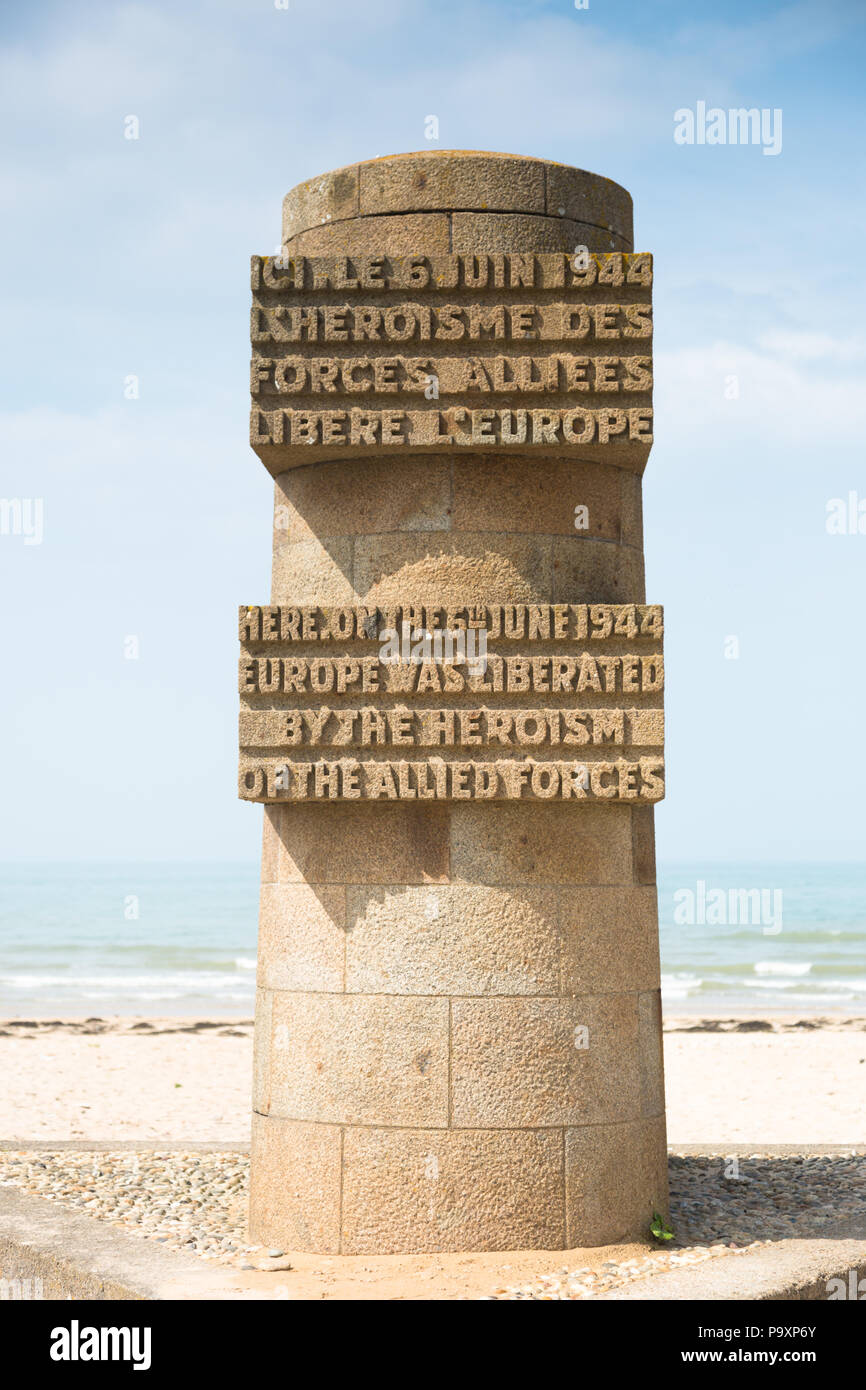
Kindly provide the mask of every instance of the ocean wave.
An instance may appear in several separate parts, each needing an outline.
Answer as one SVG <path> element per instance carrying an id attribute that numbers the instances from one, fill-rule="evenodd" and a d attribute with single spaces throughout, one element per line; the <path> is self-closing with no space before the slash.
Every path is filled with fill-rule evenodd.
<path id="1" fill-rule="evenodd" d="M 822 1007 L 832 1003 L 846 1003 L 863 1002 L 861 997 L 850 992 L 842 993 L 797 993 L 795 997 L 797 1005 L 808 1004 L 816 1004 Z"/>
<path id="2" fill-rule="evenodd" d="M 672 976 L 662 974 L 661 979 L 661 989 L 663 997 L 668 1001 L 686 998 L 700 990 L 704 982 L 701 978 L 690 974 L 684 973 Z"/>
<path id="3" fill-rule="evenodd" d="M 797 990 L 796 980 L 777 978 L 744 978 L 741 982 L 744 988 L 749 989 L 780 990 Z"/>
<path id="4" fill-rule="evenodd" d="M 754 964 L 754 972 L 759 975 L 806 976 L 812 969 L 812 962 L 760 961 Z"/>
<path id="5" fill-rule="evenodd" d="M 168 975 L 89 975 L 85 976 L 63 975 L 0 975 L 0 989 L 39 991 L 49 989 L 77 990 L 83 993 L 88 989 L 126 991 L 147 989 L 175 989 L 185 993 L 204 990 L 222 991 L 230 987 L 253 983 L 240 975 L 201 971 L 186 971 Z"/>

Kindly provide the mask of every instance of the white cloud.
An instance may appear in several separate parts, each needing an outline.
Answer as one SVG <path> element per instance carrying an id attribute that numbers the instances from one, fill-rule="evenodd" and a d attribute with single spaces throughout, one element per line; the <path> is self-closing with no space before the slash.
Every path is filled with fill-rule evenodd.
<path id="1" fill-rule="evenodd" d="M 765 443 L 782 443 L 800 448 L 842 447 L 861 450 L 866 424 L 866 391 L 856 389 L 849 380 L 809 368 L 807 355 L 785 358 L 736 342 L 720 340 L 704 345 L 655 353 L 655 385 L 656 437 L 659 443 L 711 447 L 729 439 L 748 443 L 749 449 L 759 451 Z"/>
<path id="2" fill-rule="evenodd" d="M 850 362 L 860 360 L 866 351 L 866 342 L 853 338 L 838 338 L 826 333 L 805 331 L 768 331 L 759 336 L 758 343 L 766 352 L 797 361 L 827 361 Z"/>

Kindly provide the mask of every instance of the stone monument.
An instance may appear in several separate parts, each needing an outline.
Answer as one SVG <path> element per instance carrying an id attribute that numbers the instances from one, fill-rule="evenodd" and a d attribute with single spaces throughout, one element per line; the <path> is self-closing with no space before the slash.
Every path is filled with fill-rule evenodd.
<path id="1" fill-rule="evenodd" d="M 652 257 L 633 253 L 631 197 L 609 179 L 543 160 L 473 152 L 426 152 L 371 160 L 307 181 L 285 197 L 281 254 L 252 257 L 251 445 L 275 479 L 272 603 L 240 608 L 240 797 L 264 803 L 250 1219 L 252 1239 L 290 1249 L 344 1254 L 570 1248 L 644 1236 L 667 1203 L 653 807 L 664 794 L 662 609 L 645 603 L 640 481 L 652 442 Z"/>

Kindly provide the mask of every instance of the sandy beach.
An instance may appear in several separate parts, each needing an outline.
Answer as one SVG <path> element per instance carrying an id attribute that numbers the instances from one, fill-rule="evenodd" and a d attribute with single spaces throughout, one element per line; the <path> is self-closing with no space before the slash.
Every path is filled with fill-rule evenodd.
<path id="1" fill-rule="evenodd" d="M 73 1022 L 16 1020 L 0 1024 L 0 1071 L 5 1079 L 0 1100 L 0 1140 L 243 1144 L 248 1140 L 252 1046 L 252 1021 L 106 1019 Z M 855 1144 L 866 1141 L 866 1018 L 670 1019 L 664 1024 L 669 1141 L 670 1145 Z"/>
<path id="2" fill-rule="evenodd" d="M 633 1281 L 688 1267 L 745 1258 L 790 1240 L 863 1234 L 863 1093 L 866 1086 L 866 1018 L 792 1018 L 669 1018 L 665 1033 L 673 1242 L 669 1247 L 646 1242 L 571 1250 L 389 1256 L 321 1256 L 250 1244 L 247 1232 L 249 1107 L 253 1028 L 251 1020 L 95 1019 L 79 1022 L 16 1020 L 0 1024 L 0 1065 L 4 1078 L 0 1110 L 0 1185 L 199 1260 L 203 1268 L 225 1268 L 235 1298 L 294 1299 L 592 1299 L 615 1296 Z M 727 1154 L 738 1152 L 743 1169 L 727 1182 Z"/>

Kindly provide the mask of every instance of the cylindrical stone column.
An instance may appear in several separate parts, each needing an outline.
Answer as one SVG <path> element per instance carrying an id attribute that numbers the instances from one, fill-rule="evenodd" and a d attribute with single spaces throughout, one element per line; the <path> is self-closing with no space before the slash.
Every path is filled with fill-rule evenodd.
<path id="1" fill-rule="evenodd" d="M 256 300 L 253 441 L 276 478 L 272 607 L 243 612 L 241 795 L 264 801 L 250 1231 L 255 1241 L 335 1254 L 570 1248 L 642 1237 L 667 1201 L 653 810 L 660 789 L 661 699 L 636 674 L 659 648 L 660 617 L 645 605 L 640 485 L 650 440 L 647 312 L 648 259 L 632 253 L 631 199 L 623 188 L 594 174 L 544 161 L 483 153 L 429 152 L 368 161 L 306 182 L 284 200 L 284 260 L 254 263 Z M 267 661 L 273 655 L 348 659 L 376 654 L 387 614 L 409 604 L 462 624 L 481 612 L 493 654 L 530 663 L 505 673 L 533 687 L 440 694 L 435 672 L 425 695 L 340 692 L 325 662 L 317 668 L 318 694 Z M 510 759 L 531 769 L 545 758 L 582 769 L 572 781 L 504 772 L 492 797 L 474 763 Z M 376 616 L 364 642 L 322 641 L 323 613 L 363 609 Z M 454 742 L 421 749 L 410 742 L 419 711 L 454 709 Z M 347 756 L 391 761 L 382 794 L 327 770 Z M 563 652 L 590 666 L 584 687 L 547 684 Z M 382 744 L 363 708 L 405 711 L 406 725 L 389 724 Z M 417 411 L 410 420 L 373 425 L 350 412 Z M 315 746 L 315 717 L 334 710 L 330 746 Z M 355 711 L 349 747 L 339 745 L 340 709 Z M 465 761 L 440 782 L 429 771 L 436 759 Z M 280 276 L 301 307 L 279 313 Z M 397 309 L 410 303 L 419 328 L 413 340 Z M 428 758 L 428 783 L 405 759 Z M 514 724 L 491 724 L 490 710 L 504 710 Z M 416 309 L 431 304 L 437 329 Z"/>

